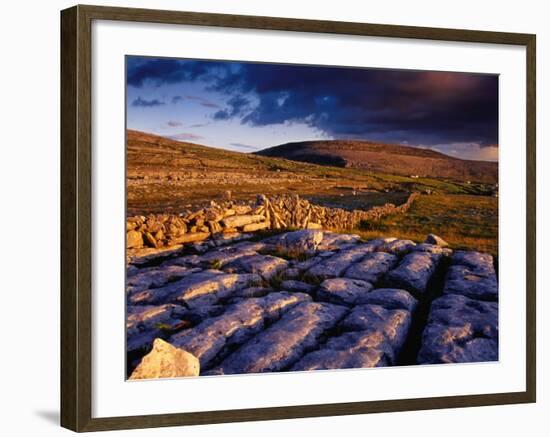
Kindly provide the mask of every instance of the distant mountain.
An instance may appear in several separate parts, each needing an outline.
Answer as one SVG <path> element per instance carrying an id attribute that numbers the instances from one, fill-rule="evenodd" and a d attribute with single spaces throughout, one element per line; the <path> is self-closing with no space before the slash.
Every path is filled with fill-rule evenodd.
<path id="1" fill-rule="evenodd" d="M 494 183 L 498 182 L 498 163 L 494 162 L 465 160 L 452 157 L 432 150 L 392 144 L 377 143 L 368 141 L 342 140 L 327 140 L 325 141 L 309 141 L 288 143 L 259 151 L 255 153 L 264 156 L 275 157 L 321 165 L 361 169 L 376 173 L 382 173 L 409 176 L 431 177 L 473 182 Z"/>

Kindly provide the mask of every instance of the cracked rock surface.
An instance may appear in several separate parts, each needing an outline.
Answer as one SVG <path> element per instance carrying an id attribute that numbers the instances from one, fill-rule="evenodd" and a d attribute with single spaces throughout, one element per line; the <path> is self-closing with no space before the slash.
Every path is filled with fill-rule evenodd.
<path id="1" fill-rule="evenodd" d="M 252 239 L 251 235 L 230 239 L 222 246 L 206 247 L 200 243 L 155 251 L 149 249 L 134 255 L 127 266 L 126 296 L 127 304 L 127 375 L 136 378 L 232 374 L 393 366 L 408 363 L 448 363 L 498 360 L 498 281 L 491 255 L 476 252 L 456 251 L 434 244 L 388 238 L 364 241 L 358 235 L 340 234 L 315 229 L 280 233 L 269 237 Z M 188 367 L 184 369 L 170 363 L 170 357 Z M 164 373 L 154 366 L 162 366 Z"/>

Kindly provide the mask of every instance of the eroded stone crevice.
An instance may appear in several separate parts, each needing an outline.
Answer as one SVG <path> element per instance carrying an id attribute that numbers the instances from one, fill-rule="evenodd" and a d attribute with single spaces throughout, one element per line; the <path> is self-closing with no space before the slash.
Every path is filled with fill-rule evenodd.
<path id="1" fill-rule="evenodd" d="M 426 363 L 493 360 L 498 339 L 498 309 L 495 261 L 488 255 L 475 252 L 453 252 L 433 235 L 423 244 L 391 238 L 362 241 L 358 236 L 313 230 L 300 230 L 263 238 L 246 239 L 206 249 L 200 244 L 175 250 L 148 251 L 143 259 L 135 259 L 129 264 L 127 342 L 128 376 L 141 361 L 138 375 L 146 375 L 145 363 L 159 363 L 158 357 L 142 358 L 154 354 L 166 354 L 181 361 L 190 356 L 198 361 L 200 375 L 209 375 L 404 365 Z M 151 351 L 156 338 L 164 340 Z M 184 368 L 197 370 L 194 362 Z"/>

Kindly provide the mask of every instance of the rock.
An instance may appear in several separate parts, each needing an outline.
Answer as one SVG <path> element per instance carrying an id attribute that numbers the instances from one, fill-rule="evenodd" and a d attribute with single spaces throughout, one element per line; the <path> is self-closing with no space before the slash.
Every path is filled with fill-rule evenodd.
<path id="1" fill-rule="evenodd" d="M 227 228 L 237 228 L 246 225 L 263 221 L 264 217 L 260 215 L 248 215 L 235 215 L 227 217 L 222 220 L 223 225 Z"/>
<path id="2" fill-rule="evenodd" d="M 269 279 L 288 266 L 288 262 L 283 259 L 269 255 L 252 254 L 242 256 L 232 261 L 224 266 L 224 270 L 243 273 L 253 273 L 261 275 L 265 279 Z"/>
<path id="3" fill-rule="evenodd" d="M 182 310 L 180 306 L 169 304 L 155 306 L 127 306 L 126 336 L 127 338 L 126 347 L 128 352 L 149 350 L 154 339 L 163 335 L 163 328 L 173 329 L 180 323 L 180 319 L 176 315 L 177 311 Z"/>
<path id="4" fill-rule="evenodd" d="M 394 240 L 389 242 L 384 243 L 378 246 L 376 250 L 378 251 L 385 252 L 397 255 L 402 255 L 402 254 L 410 252 L 417 244 L 410 240 Z"/>
<path id="5" fill-rule="evenodd" d="M 427 325 L 423 333 L 421 347 L 418 357 L 419 364 L 438 363 L 448 363 L 494 361 L 498 361 L 498 304 L 494 302 L 484 302 L 471 299 L 461 295 L 449 294 L 435 300 L 432 304 Z"/>
<path id="6" fill-rule="evenodd" d="M 175 281 L 188 275 L 199 271 L 201 269 L 175 265 L 169 265 L 161 267 L 147 268 L 139 270 L 133 275 L 127 277 L 126 284 L 126 289 L 128 294 L 131 294 L 151 288 L 157 288 L 162 286 L 169 282 Z"/>
<path id="7" fill-rule="evenodd" d="M 202 368 L 206 369 L 222 351 L 243 343 L 264 328 L 265 324 L 279 318 L 284 312 L 301 302 L 310 300 L 309 296 L 298 293 L 273 293 L 261 298 L 250 298 L 229 306 L 223 314 L 217 317 L 206 320 L 193 328 L 181 332 L 171 337 L 170 342 L 174 345 L 189 351 L 199 358 Z"/>
<path id="8" fill-rule="evenodd" d="M 248 255 L 256 255 L 257 253 L 253 250 L 246 247 L 227 247 L 210 251 L 200 257 L 200 265 L 213 268 L 220 269 L 231 262 Z"/>
<path id="9" fill-rule="evenodd" d="M 153 235 L 149 232 L 145 232 L 144 237 L 145 235 L 145 240 L 147 243 L 149 247 L 153 247 L 155 248 L 159 246 L 157 241 Z"/>
<path id="10" fill-rule="evenodd" d="M 323 239 L 323 232 L 318 230 L 300 230 L 298 231 L 290 232 L 274 236 L 266 240 L 265 241 L 279 248 L 283 248 L 290 251 L 305 252 L 314 251 Z"/>
<path id="11" fill-rule="evenodd" d="M 140 248 L 144 245 L 143 238 L 141 232 L 133 230 L 130 231 L 126 233 L 126 247 L 129 248 Z"/>
<path id="12" fill-rule="evenodd" d="M 359 368 L 369 368 L 386 366 L 390 364 L 388 357 L 393 353 L 389 348 L 382 335 L 369 333 L 353 332 L 343 334 L 337 337 L 331 338 L 321 349 L 308 353 L 295 364 L 290 370 L 295 371 L 327 370 L 334 369 Z"/>
<path id="13" fill-rule="evenodd" d="M 127 249 L 127 258 L 129 263 L 137 265 L 145 264 L 163 258 L 167 258 L 171 256 L 176 255 L 180 252 L 183 246 L 181 245 L 174 245 L 174 246 L 158 248 L 149 248 Z"/>
<path id="14" fill-rule="evenodd" d="M 379 305 L 368 304 L 355 306 L 352 310 L 340 324 L 340 328 L 346 331 L 354 331 L 367 332 L 375 334 L 382 334 L 388 342 L 393 351 L 391 362 L 393 362 L 405 341 L 410 327 L 411 319 L 411 314 L 408 310 L 398 309 L 389 310 Z"/>
<path id="15" fill-rule="evenodd" d="M 233 292 L 239 289 L 245 288 L 255 283 L 259 283 L 261 280 L 260 276 L 252 274 L 229 274 L 214 270 L 206 270 L 189 275 L 178 281 L 159 288 L 149 289 L 135 294 L 130 297 L 131 303 L 150 304 L 154 304 L 175 301 L 186 305 L 191 309 L 206 305 L 213 305 L 217 303 L 221 300 L 230 297 Z"/>
<path id="16" fill-rule="evenodd" d="M 371 253 L 367 253 L 361 261 L 350 266 L 343 275 L 348 278 L 364 280 L 371 283 L 375 283 L 388 271 L 395 266 L 398 260 L 397 256 L 384 252 L 375 252 Z"/>
<path id="17" fill-rule="evenodd" d="M 385 277 L 384 280 L 390 287 L 398 288 L 402 288 L 414 294 L 423 295 L 427 290 L 428 282 L 434 273 L 441 255 L 427 252 L 411 252 L 405 256 L 395 269 L 391 270 Z"/>
<path id="18" fill-rule="evenodd" d="M 300 275 L 300 270 L 297 268 L 289 268 L 285 270 L 285 277 L 291 279 L 297 279 Z"/>
<path id="19" fill-rule="evenodd" d="M 456 251 L 451 258 L 451 264 L 465 266 L 477 274 L 484 274 L 486 275 L 495 274 L 495 271 L 493 261 L 493 257 L 489 254 L 472 251 Z"/>
<path id="20" fill-rule="evenodd" d="M 211 234 L 208 232 L 190 232 L 192 233 L 187 233 L 171 239 L 169 241 L 170 244 L 182 244 L 206 240 Z"/>
<path id="21" fill-rule="evenodd" d="M 330 232 L 324 232 L 322 241 L 319 243 L 318 250 L 331 250 L 335 248 L 339 248 L 341 245 L 348 244 L 352 243 L 353 244 L 357 243 L 360 239 L 359 235 L 351 234 L 342 234 Z"/>
<path id="22" fill-rule="evenodd" d="M 279 371 L 292 365 L 306 352 L 316 346 L 322 334 L 336 325 L 346 312 L 344 307 L 323 303 L 304 302 L 291 309 L 278 321 L 250 340 L 223 361 L 216 371 L 223 374 L 258 373 L 262 372 Z"/>
<path id="23" fill-rule="evenodd" d="M 254 223 L 248 224 L 243 226 L 243 232 L 251 232 L 269 228 L 270 224 L 269 222 L 257 222 L 259 223 Z"/>
<path id="24" fill-rule="evenodd" d="M 129 380 L 143 379 L 166 378 L 181 377 L 198 376 L 200 372 L 200 365 L 198 359 L 191 354 L 181 349 L 176 348 L 161 339 L 158 338 L 154 340 L 152 351 L 144 356 L 139 364 L 130 376 Z"/>
<path id="25" fill-rule="evenodd" d="M 373 290 L 357 299 L 356 304 L 370 304 L 379 305 L 389 310 L 402 309 L 411 312 L 413 312 L 417 305 L 417 301 L 409 292 L 399 289 L 382 288 Z"/>
<path id="26" fill-rule="evenodd" d="M 323 282 L 317 292 L 317 298 L 324 301 L 351 306 L 353 305 L 363 296 L 371 291 L 373 287 L 370 283 L 361 280 L 345 278 L 336 278 L 332 279 L 328 279 Z"/>
<path id="27" fill-rule="evenodd" d="M 323 229 L 323 226 L 321 224 L 313 222 L 309 222 L 306 227 L 307 229 L 312 230 L 319 230 Z"/>
<path id="28" fill-rule="evenodd" d="M 474 299 L 490 301 L 498 301 L 498 285 L 495 273 L 493 273 L 479 269 L 472 269 L 466 266 L 452 265 L 449 269 L 446 276 L 443 293 L 446 294 L 459 294 Z"/>
<path id="29" fill-rule="evenodd" d="M 442 247 L 432 244 L 424 243 L 420 243 L 422 244 L 417 244 L 413 249 L 412 247 L 412 251 L 418 251 L 434 253 L 441 254 L 445 256 L 451 256 L 453 252 L 452 249 Z"/>
<path id="30" fill-rule="evenodd" d="M 295 292 L 312 293 L 316 288 L 312 285 L 301 281 L 295 280 L 286 280 L 281 282 L 280 288 L 283 290 L 291 291 Z"/>
<path id="31" fill-rule="evenodd" d="M 234 297 L 239 298 L 262 297 L 274 291 L 272 288 L 262 287 L 256 286 L 258 287 L 250 287 L 240 290 L 239 290 L 234 293 Z"/>
<path id="32" fill-rule="evenodd" d="M 328 278 L 340 276 L 351 264 L 360 260 L 372 249 L 363 245 L 358 245 L 353 249 L 349 249 L 338 253 L 326 259 L 310 268 L 308 271 L 312 275 L 323 278 Z"/>
<path id="33" fill-rule="evenodd" d="M 449 245 L 445 240 L 438 236 L 434 234 L 429 234 L 424 241 L 425 243 L 435 245 L 441 247 L 448 247 Z"/>

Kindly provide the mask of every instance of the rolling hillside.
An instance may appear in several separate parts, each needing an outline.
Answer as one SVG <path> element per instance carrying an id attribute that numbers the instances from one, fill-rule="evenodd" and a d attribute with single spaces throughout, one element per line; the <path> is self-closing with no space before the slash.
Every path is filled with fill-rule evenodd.
<path id="1" fill-rule="evenodd" d="M 269 195 L 288 193 L 295 193 L 326 205 L 349 203 L 351 207 L 364 208 L 367 204 L 382 204 L 386 201 L 400 203 L 404 193 L 413 191 L 455 194 L 489 194 L 491 187 L 481 184 L 469 184 L 430 178 L 416 178 L 385 173 L 371 173 L 361 168 L 321 165 L 255 154 L 235 152 L 186 142 L 177 141 L 160 136 L 128 129 L 126 148 L 127 172 L 127 214 L 176 211 L 207 204 L 212 200 L 221 200 L 229 196 L 233 199 L 249 199 L 260 193 Z M 363 196 L 351 195 L 352 191 Z"/>
<path id="2" fill-rule="evenodd" d="M 391 144 L 386 144 L 363 141 L 328 140 L 330 141 L 317 141 L 295 142 L 273 147 L 256 152 L 258 155 L 281 158 L 324 165 L 360 169 L 375 173 L 382 173 L 399 175 L 442 178 L 460 181 L 471 181 L 495 184 L 498 180 L 498 164 L 494 162 L 462 160 L 431 150 Z"/>

